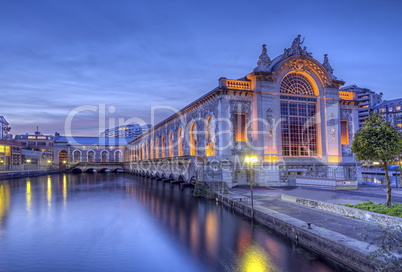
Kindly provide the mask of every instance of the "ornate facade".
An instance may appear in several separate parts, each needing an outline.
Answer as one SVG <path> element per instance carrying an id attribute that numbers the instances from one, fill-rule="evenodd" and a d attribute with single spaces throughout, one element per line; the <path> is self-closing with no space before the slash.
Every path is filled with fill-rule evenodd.
<path id="1" fill-rule="evenodd" d="M 126 146 L 125 157 L 131 171 L 139 171 L 152 161 L 186 158 L 188 163 L 199 170 L 193 171 L 192 178 L 207 180 L 224 180 L 230 187 L 247 183 L 247 175 L 256 185 L 277 186 L 301 184 L 321 187 L 352 188 L 356 186 L 358 173 L 355 162 L 350 152 L 350 147 L 353 133 L 358 129 L 357 106 L 354 92 L 343 92 L 338 89 L 345 83 L 335 77 L 327 55 L 324 55 L 322 64 L 311 56 L 299 35 L 294 40 L 290 48 L 284 50 L 283 54 L 271 60 L 264 44 L 255 69 L 243 78 L 236 80 L 219 78 L 219 86 L 180 111 L 161 122 Z M 176 173 L 172 166 L 165 169 L 147 166 L 150 174 L 162 174 L 177 179 L 182 175 L 183 167 Z M 244 158 L 251 155 L 258 156 L 258 163 L 254 164 L 251 179 Z"/>

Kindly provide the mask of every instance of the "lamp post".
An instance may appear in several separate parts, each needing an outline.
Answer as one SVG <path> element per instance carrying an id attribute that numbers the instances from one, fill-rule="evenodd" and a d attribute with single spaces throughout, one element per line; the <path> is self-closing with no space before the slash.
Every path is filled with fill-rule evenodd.
<path id="1" fill-rule="evenodd" d="M 252 180 L 253 174 L 253 167 L 252 169 L 253 164 L 258 163 L 258 157 L 254 155 L 247 155 L 244 160 L 247 165 L 248 165 L 248 169 L 247 180 L 250 186 L 251 202 L 251 218 L 253 219 L 254 210 L 253 203 L 253 187 L 254 177 Z"/>

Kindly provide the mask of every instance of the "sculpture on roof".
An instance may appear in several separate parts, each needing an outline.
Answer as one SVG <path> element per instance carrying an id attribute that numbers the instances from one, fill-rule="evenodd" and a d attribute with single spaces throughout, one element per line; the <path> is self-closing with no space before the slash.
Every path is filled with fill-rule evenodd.
<path id="1" fill-rule="evenodd" d="M 324 54 L 324 59 L 323 64 L 322 64 L 325 69 L 332 75 L 333 75 L 333 71 L 334 71 L 330 64 L 329 63 L 328 58 L 328 54 Z"/>
<path id="2" fill-rule="evenodd" d="M 258 71 L 267 72 L 271 63 L 271 60 L 267 53 L 267 49 L 265 44 L 263 44 L 262 47 L 262 52 L 257 63 L 258 66 L 254 69 L 254 71 Z"/>
<path id="3" fill-rule="evenodd" d="M 293 41 L 291 47 L 287 49 L 285 48 L 283 53 L 282 58 L 286 58 L 293 55 L 301 55 L 312 56 L 312 53 L 311 53 L 307 51 L 307 47 L 305 45 L 302 49 L 301 45 L 304 43 L 304 37 L 302 41 L 300 33 Z"/>

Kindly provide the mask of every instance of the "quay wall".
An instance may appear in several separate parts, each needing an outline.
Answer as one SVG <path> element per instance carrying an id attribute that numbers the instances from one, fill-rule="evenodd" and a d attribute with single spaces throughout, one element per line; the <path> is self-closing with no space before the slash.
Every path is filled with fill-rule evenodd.
<path id="1" fill-rule="evenodd" d="M 7 179 L 16 178 L 20 178 L 38 176 L 51 174 L 60 173 L 64 172 L 64 170 L 38 170 L 36 171 L 32 171 L 12 172 L 0 172 L 0 180 Z"/>
<path id="2" fill-rule="evenodd" d="M 302 221 L 292 217 L 259 205 L 255 205 L 253 215 L 252 214 L 251 206 L 246 203 L 243 199 L 234 199 L 228 196 L 221 195 L 216 194 L 217 201 L 239 213 L 255 220 L 259 223 L 276 231 L 288 237 L 298 243 L 338 262 L 346 265 L 358 271 L 370 272 L 375 271 L 378 264 L 371 260 L 368 256 L 370 252 L 367 248 L 368 244 L 327 229 L 313 225 L 311 225 L 311 229 L 308 228 L 307 222 Z M 372 245 L 371 250 L 375 249 Z"/>

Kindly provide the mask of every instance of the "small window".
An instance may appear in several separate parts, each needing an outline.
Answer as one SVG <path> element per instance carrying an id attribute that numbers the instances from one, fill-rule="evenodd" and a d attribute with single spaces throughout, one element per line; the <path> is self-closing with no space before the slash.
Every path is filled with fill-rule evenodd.
<path id="1" fill-rule="evenodd" d="M 245 114 L 235 114 L 235 141 L 238 142 L 245 142 L 247 138 L 246 135 L 246 121 Z"/>
<path id="2" fill-rule="evenodd" d="M 348 122 L 345 120 L 341 120 L 341 144 L 344 145 L 348 145 L 349 143 L 349 139 L 348 126 Z"/>

